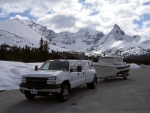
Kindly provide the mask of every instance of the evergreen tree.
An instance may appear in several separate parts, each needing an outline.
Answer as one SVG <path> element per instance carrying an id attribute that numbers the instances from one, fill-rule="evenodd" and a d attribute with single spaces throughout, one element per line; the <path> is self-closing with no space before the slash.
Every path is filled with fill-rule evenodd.
<path id="1" fill-rule="evenodd" d="M 40 45 L 39 50 L 42 51 L 43 51 L 44 46 L 43 48 L 44 42 L 42 37 L 40 40 L 40 44 L 39 42 Z"/>
<path id="2" fill-rule="evenodd" d="M 44 61 L 45 61 L 49 59 L 49 49 L 47 41 L 44 41 L 42 37 L 39 44 L 40 44 L 39 51 L 38 55 L 39 53 L 38 57 L 39 55 L 39 61 L 43 62 Z"/>

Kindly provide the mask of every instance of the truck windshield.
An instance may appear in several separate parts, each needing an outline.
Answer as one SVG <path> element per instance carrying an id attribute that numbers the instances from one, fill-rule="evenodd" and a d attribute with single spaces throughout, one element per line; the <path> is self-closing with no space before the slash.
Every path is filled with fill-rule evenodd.
<path id="1" fill-rule="evenodd" d="M 43 70 L 58 70 L 69 71 L 69 62 L 65 61 L 48 61 L 46 62 L 42 65 L 40 69 Z"/>

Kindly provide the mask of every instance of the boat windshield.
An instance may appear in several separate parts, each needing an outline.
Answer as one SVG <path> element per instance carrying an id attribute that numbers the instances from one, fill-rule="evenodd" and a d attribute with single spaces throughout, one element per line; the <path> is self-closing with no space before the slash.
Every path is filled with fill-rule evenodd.
<path id="1" fill-rule="evenodd" d="M 48 61 L 46 62 L 42 65 L 40 69 L 43 70 L 58 70 L 69 71 L 69 62 L 67 61 Z"/>
<path id="2" fill-rule="evenodd" d="M 114 58 L 108 58 L 107 62 L 108 60 L 108 63 L 113 63 L 114 62 Z"/>
<path id="3" fill-rule="evenodd" d="M 114 59 L 109 57 L 107 57 L 99 59 L 99 62 L 112 63 L 114 62 Z"/>
<path id="4" fill-rule="evenodd" d="M 123 62 L 123 59 L 121 58 L 115 58 L 115 62 Z"/>
<path id="5" fill-rule="evenodd" d="M 99 61 L 99 63 L 103 62 L 107 62 L 107 59 L 105 58 L 100 58 Z"/>

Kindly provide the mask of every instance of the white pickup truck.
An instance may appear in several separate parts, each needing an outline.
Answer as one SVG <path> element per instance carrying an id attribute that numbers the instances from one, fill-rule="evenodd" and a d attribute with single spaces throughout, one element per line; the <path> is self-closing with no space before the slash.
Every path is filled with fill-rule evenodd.
<path id="1" fill-rule="evenodd" d="M 26 98 L 31 99 L 35 99 L 33 98 L 37 95 L 43 96 L 52 95 L 58 94 L 60 98 L 61 101 L 66 101 L 68 98 L 68 96 L 72 89 L 79 86 L 86 84 L 89 89 L 94 89 L 96 88 L 97 80 L 96 72 L 91 61 L 87 60 L 47 60 L 39 69 L 36 65 L 35 67 L 35 71 L 32 72 L 22 76 L 22 81 L 20 85 L 20 91 L 25 94 Z"/>

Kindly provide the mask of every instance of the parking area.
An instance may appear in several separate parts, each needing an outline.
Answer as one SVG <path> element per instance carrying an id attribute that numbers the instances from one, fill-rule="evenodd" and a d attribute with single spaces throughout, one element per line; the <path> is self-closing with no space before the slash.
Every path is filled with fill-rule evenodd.
<path id="1" fill-rule="evenodd" d="M 27 100 L 24 96 L 19 90 L 7 91 L 0 92 L 0 113 L 150 113 L 150 66 L 142 66 L 142 68 L 138 69 L 134 69 L 130 71 L 130 75 L 128 79 L 126 80 L 121 79 L 123 78 L 104 80 L 98 80 L 97 88 L 92 90 L 86 89 L 86 85 L 72 90 L 71 94 L 69 96 L 68 101 L 63 103 L 58 100 L 57 96 L 41 97 L 37 97 L 33 100 Z"/>

